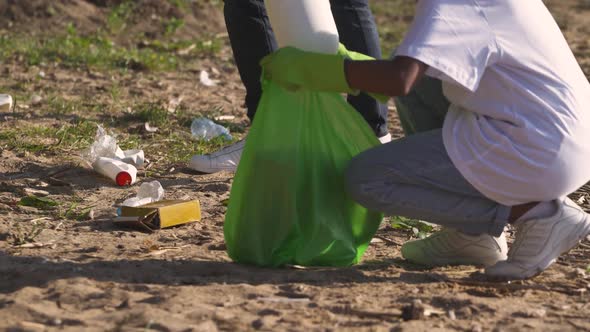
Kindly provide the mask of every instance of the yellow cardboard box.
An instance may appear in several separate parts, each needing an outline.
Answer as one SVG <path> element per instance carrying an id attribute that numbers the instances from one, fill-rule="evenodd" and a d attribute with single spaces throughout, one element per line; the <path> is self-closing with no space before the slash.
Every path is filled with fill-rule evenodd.
<path id="1" fill-rule="evenodd" d="M 201 215 L 200 204 L 198 200 L 167 200 L 152 203 L 136 207 L 121 207 L 121 215 L 112 220 L 117 225 L 145 230 L 152 232 L 156 230 L 184 224 L 201 220 Z"/>

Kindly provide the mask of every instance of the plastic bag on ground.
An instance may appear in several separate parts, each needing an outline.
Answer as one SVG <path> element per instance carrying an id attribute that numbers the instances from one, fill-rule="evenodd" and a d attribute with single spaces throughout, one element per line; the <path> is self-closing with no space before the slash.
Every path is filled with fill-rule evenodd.
<path id="1" fill-rule="evenodd" d="M 191 132 L 194 137 L 208 141 L 219 136 L 221 136 L 230 141 L 232 138 L 228 129 L 208 119 L 204 118 L 198 118 L 192 121 L 191 128 Z"/>
<path id="2" fill-rule="evenodd" d="M 225 238 L 229 256 L 235 261 L 263 266 L 280 266 L 288 264 L 311 266 L 345 266 L 358 263 L 381 222 L 382 215 L 369 211 L 352 201 L 345 189 L 344 171 L 352 157 L 369 148 L 379 144 L 377 139 L 362 117 L 339 95 L 304 91 L 295 93 L 287 92 L 271 82 L 263 82 L 264 91 L 232 187 L 224 228 Z"/>
<path id="3" fill-rule="evenodd" d="M 154 181 L 150 182 L 146 182 L 141 185 L 139 189 L 136 197 L 129 198 L 122 203 L 122 206 L 135 207 L 159 201 L 163 199 L 164 195 L 164 190 L 159 181 Z"/>

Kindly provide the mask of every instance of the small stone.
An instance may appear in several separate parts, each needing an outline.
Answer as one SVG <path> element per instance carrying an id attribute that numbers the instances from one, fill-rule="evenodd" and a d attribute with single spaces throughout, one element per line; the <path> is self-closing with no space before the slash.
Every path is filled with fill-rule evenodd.
<path id="1" fill-rule="evenodd" d="M 471 327 L 471 331 L 474 332 L 482 332 L 482 328 L 480 324 L 476 323 Z"/>
<path id="2" fill-rule="evenodd" d="M 404 321 L 424 319 L 425 315 L 425 311 L 426 309 L 424 305 L 421 300 L 413 300 L 411 304 L 405 305 L 402 309 L 402 318 Z"/>
<path id="3" fill-rule="evenodd" d="M 42 98 L 41 96 L 37 95 L 33 95 L 31 98 L 30 103 L 31 105 L 36 106 L 41 104 L 43 99 Z"/>
<path id="4" fill-rule="evenodd" d="M 263 319 L 258 319 L 254 321 L 253 320 L 252 324 L 251 324 L 254 329 L 258 329 L 257 330 L 262 328 L 264 324 L 262 320 Z"/>

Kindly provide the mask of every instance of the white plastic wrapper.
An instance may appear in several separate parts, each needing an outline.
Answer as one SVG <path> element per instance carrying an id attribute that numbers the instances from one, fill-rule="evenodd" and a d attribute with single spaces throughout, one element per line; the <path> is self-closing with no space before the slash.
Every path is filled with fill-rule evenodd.
<path id="1" fill-rule="evenodd" d="M 116 138 L 108 134 L 104 128 L 99 125 L 97 131 L 94 143 L 90 147 L 85 154 L 85 159 L 92 165 L 100 157 L 112 158 L 117 159 L 134 166 L 137 168 L 142 168 L 145 162 L 145 158 L 143 150 L 133 149 L 135 150 L 121 150 L 117 143 Z"/>
<path id="2" fill-rule="evenodd" d="M 13 99 L 10 95 L 4 94 L 0 94 L 0 111 L 4 112 L 8 112 L 12 109 L 13 103 Z"/>
<path id="3" fill-rule="evenodd" d="M 144 182 L 139 188 L 137 196 L 126 200 L 121 204 L 124 206 L 135 207 L 159 201 L 163 199 L 165 193 L 163 188 L 158 181 Z"/>

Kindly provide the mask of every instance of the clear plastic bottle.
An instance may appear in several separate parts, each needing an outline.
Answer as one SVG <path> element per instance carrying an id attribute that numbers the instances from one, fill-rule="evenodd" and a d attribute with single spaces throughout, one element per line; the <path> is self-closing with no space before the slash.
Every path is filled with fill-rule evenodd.
<path id="1" fill-rule="evenodd" d="M 228 129 L 208 119 L 204 118 L 198 118 L 192 121 L 191 128 L 191 132 L 194 137 L 199 139 L 203 139 L 208 141 L 216 137 L 221 136 L 228 140 L 233 139 Z"/>

